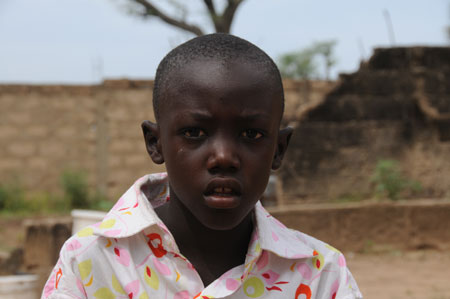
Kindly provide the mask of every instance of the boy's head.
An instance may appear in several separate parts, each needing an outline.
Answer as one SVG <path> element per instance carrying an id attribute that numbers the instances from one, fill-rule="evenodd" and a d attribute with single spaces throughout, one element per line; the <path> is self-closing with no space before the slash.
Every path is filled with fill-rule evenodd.
<path id="1" fill-rule="evenodd" d="M 180 45 L 167 54 L 160 63 L 157 70 L 154 82 L 153 97 L 153 106 L 156 119 L 158 120 L 159 116 L 160 104 L 164 106 L 165 93 L 168 89 L 172 88 L 173 84 L 179 84 L 182 82 L 173 82 L 173 77 L 180 69 L 195 61 L 201 61 L 212 60 L 226 67 L 227 64 L 234 63 L 244 63 L 256 66 L 260 73 L 265 76 L 271 87 L 274 91 L 279 93 L 280 103 L 284 109 L 284 96 L 282 82 L 279 70 L 271 58 L 263 51 L 254 45 L 247 41 L 232 35 L 218 33 L 207 35 L 192 39 L 185 43 Z"/>
<path id="2" fill-rule="evenodd" d="M 214 34 L 196 38 L 181 45 L 170 52 L 159 65 L 155 79 L 153 103 L 157 125 L 147 121 L 142 124 L 148 152 L 155 163 L 166 163 L 172 197 L 177 199 L 206 227 L 222 230 L 234 228 L 249 214 L 265 189 L 271 169 L 277 169 L 280 165 L 292 131 L 289 127 L 281 131 L 279 127 L 284 107 L 283 89 L 279 72 L 273 61 L 261 50 L 251 43 L 230 35 L 222 34 Z"/>

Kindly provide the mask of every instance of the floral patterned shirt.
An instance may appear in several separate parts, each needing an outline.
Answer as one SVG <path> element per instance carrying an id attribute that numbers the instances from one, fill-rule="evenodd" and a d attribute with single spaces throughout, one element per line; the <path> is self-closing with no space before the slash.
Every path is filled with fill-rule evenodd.
<path id="1" fill-rule="evenodd" d="M 152 209 L 163 204 L 169 199 L 167 174 L 162 173 L 148 175 L 141 178 L 123 195 L 101 222 L 83 229 L 66 241 L 61 251 L 60 256 L 43 290 L 42 298 L 167 298 L 171 299 L 236 298 L 303 298 L 344 299 L 363 298 L 351 274 L 346 266 L 345 258 L 339 251 L 324 243 L 300 232 L 289 229 L 274 218 L 258 202 L 255 208 L 256 225 L 250 241 L 244 264 L 231 269 L 209 285 L 205 287 L 196 269 L 179 251 L 172 235 Z"/>

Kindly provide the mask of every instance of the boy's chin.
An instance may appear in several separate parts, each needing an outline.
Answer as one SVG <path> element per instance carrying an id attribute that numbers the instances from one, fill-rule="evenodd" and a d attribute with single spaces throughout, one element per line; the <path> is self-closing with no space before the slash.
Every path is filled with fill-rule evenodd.
<path id="1" fill-rule="evenodd" d="M 211 230 L 222 231 L 229 231 L 237 229 L 239 229 L 240 226 L 244 225 L 248 225 L 248 223 L 252 221 L 252 211 L 251 211 L 246 215 L 238 219 L 232 219 L 235 218 L 230 215 L 222 215 L 225 217 L 215 217 L 211 219 L 198 220 L 202 223 L 202 225 Z"/>
<path id="2" fill-rule="evenodd" d="M 239 223 L 235 224 L 226 224 L 228 225 L 219 224 L 203 223 L 203 225 L 207 228 L 211 230 L 222 231 L 230 231 L 234 229 L 239 226 Z"/>

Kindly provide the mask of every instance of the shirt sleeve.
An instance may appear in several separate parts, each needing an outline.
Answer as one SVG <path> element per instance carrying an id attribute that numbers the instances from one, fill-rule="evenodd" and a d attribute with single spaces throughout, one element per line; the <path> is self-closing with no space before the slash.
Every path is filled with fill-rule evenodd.
<path id="1" fill-rule="evenodd" d="M 344 256 L 340 252 L 339 259 L 340 271 L 338 283 L 338 290 L 337 288 L 335 299 L 362 299 L 363 297 L 358 287 L 356 282 L 346 264 Z"/>
<path id="2" fill-rule="evenodd" d="M 69 239 L 61 249 L 60 256 L 47 281 L 42 292 L 41 299 L 70 299 L 75 298 L 79 299 L 83 298 L 87 298 L 83 285 L 80 278 L 76 260 L 67 248 L 66 244 L 71 240 Z"/>

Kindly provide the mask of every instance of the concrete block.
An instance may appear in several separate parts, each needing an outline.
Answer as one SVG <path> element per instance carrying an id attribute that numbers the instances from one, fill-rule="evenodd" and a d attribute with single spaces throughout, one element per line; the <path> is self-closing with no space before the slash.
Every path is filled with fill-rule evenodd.
<path id="1" fill-rule="evenodd" d="M 7 141 L 8 140 L 13 140 L 13 138 L 17 138 L 21 131 L 19 128 L 14 126 L 10 124 L 2 124 L 4 125 L 0 125 L 0 140 L 2 140 L 1 144 L 2 142 L 3 146 L 5 143 L 3 140 Z"/>
<path id="2" fill-rule="evenodd" d="M 22 142 L 18 143 L 12 143 L 8 145 L 8 150 L 12 156 L 18 157 L 22 158 L 31 156 L 35 154 L 36 152 L 36 145 L 30 142 Z"/>
<path id="3" fill-rule="evenodd" d="M 51 271 L 58 259 L 60 250 L 65 241 L 71 236 L 72 221 L 70 217 L 65 218 L 30 219 L 25 221 L 26 233 L 24 248 L 24 270 L 27 272 L 39 275 L 40 277 L 38 285 L 41 290 Z"/>

